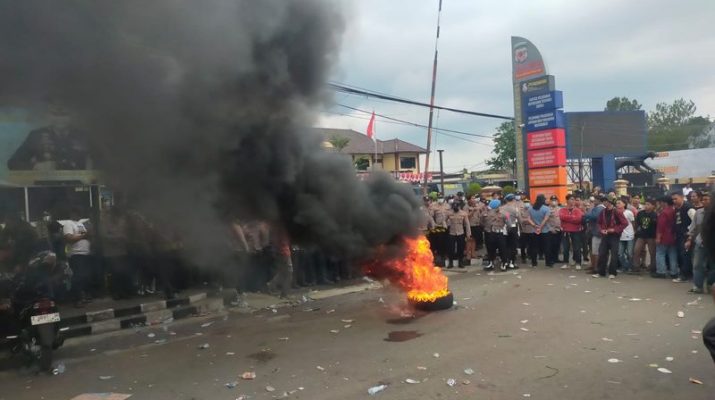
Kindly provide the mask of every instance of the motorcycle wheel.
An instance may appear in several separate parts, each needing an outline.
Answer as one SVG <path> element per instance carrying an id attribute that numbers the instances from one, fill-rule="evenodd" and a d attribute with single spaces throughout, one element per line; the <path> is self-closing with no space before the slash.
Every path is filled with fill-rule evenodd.
<path id="1" fill-rule="evenodd" d="M 43 371 L 51 371 L 53 358 L 52 351 L 53 353 L 52 345 L 54 341 L 54 326 L 51 324 L 37 326 L 37 330 L 39 342 L 41 347 L 38 361 L 40 369 Z"/>

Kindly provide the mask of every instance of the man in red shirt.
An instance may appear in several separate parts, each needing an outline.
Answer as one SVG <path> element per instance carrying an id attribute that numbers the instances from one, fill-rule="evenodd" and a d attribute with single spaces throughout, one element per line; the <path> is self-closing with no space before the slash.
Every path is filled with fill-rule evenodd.
<path id="1" fill-rule="evenodd" d="M 561 226 L 563 234 L 562 239 L 563 258 L 565 263 L 560 269 L 568 269 L 570 249 L 573 249 L 573 260 L 569 265 L 575 265 L 575 270 L 581 270 L 583 242 L 583 227 L 582 223 L 583 217 L 583 211 L 579 208 L 575 206 L 576 199 L 573 194 L 566 195 L 567 206 L 559 210 L 559 217 L 561 221 Z"/>
<path id="2" fill-rule="evenodd" d="M 675 226 L 675 213 L 674 204 L 672 198 L 665 196 L 657 201 L 658 213 L 656 228 L 656 272 L 651 274 L 652 277 L 657 278 L 677 277 L 679 272 L 678 257 L 678 250 L 676 245 Z M 666 263 L 666 255 L 668 259 L 668 263 Z M 670 267 L 668 272 L 668 266 Z"/>
<path id="3" fill-rule="evenodd" d="M 602 236 L 601 244 L 599 248 L 598 265 L 598 273 L 592 276 L 596 278 L 606 276 L 606 265 L 608 261 L 609 279 L 615 279 L 617 272 L 618 262 L 618 253 L 621 234 L 630 222 L 625 217 L 622 212 L 615 208 L 614 201 L 610 200 L 605 202 L 606 207 L 601 213 L 598 218 L 598 228 Z M 608 259 L 610 253 L 610 263 Z"/>

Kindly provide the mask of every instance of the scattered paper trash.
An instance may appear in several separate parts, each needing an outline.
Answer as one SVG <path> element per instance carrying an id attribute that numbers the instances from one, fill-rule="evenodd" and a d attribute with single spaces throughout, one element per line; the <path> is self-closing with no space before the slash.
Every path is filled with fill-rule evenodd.
<path id="1" fill-rule="evenodd" d="M 636 302 L 642 301 L 642 299 L 638 298 L 632 298 L 630 299 L 629 300 L 629 301 Z"/>
<path id="2" fill-rule="evenodd" d="M 110 380 L 114 377 L 112 376 L 99 376 L 99 380 Z"/>
<path id="3" fill-rule="evenodd" d="M 420 370 L 427 370 L 427 367 L 422 366 L 418 366 L 417 369 Z"/>
<path id="4" fill-rule="evenodd" d="M 603 337 L 602 340 L 608 342 L 613 342 L 613 339 L 607 338 L 608 337 Z"/>
<path id="5" fill-rule="evenodd" d="M 329 309 L 331 310 L 327 310 L 326 313 L 326 314 L 330 314 L 335 312 L 335 309 Z"/>
<path id="6" fill-rule="evenodd" d="M 330 329 L 330 333 L 336 334 L 339 333 L 339 330 L 335 329 L 331 330 Z"/>
<path id="7" fill-rule="evenodd" d="M 434 353 L 433 356 L 435 358 L 439 358 L 440 356 L 440 354 L 438 353 Z"/>
<path id="8" fill-rule="evenodd" d="M 207 322 L 203 324 L 202 323 L 201 327 L 204 328 L 210 327 L 214 322 Z"/>
<path id="9" fill-rule="evenodd" d="M 449 378 L 446 383 L 447 383 L 447 385 L 451 387 L 455 386 L 456 382 L 455 379 Z"/>
<path id="10" fill-rule="evenodd" d="M 350 324 L 354 322 L 354 320 L 352 319 L 342 319 L 341 322 L 348 324 Z"/>
<path id="11" fill-rule="evenodd" d="M 387 387 L 387 385 L 383 384 L 381 385 L 375 386 L 368 389 L 368 394 L 371 396 L 373 396 L 377 394 L 382 391 L 384 391 Z"/>
<path id="12" fill-rule="evenodd" d="M 226 352 L 226 356 L 233 356 L 236 354 L 233 352 Z"/>
<path id="13" fill-rule="evenodd" d="M 150 333 L 146 336 L 149 338 L 153 338 L 157 335 L 154 333 Z"/>
<path id="14" fill-rule="evenodd" d="M 276 389 L 270 385 L 265 387 L 265 390 L 269 392 L 274 392 Z"/>
<path id="15" fill-rule="evenodd" d="M 674 357 L 670 356 L 669 356 L 665 358 L 667 362 L 668 361 L 670 362 L 674 361 Z"/>
<path id="16" fill-rule="evenodd" d="M 153 342 L 156 344 L 162 344 L 167 342 L 167 339 L 158 339 Z"/>
<path id="17" fill-rule="evenodd" d="M 680 318 L 684 318 L 685 315 L 683 311 L 678 311 L 677 313 L 677 317 Z"/>
<path id="18" fill-rule="evenodd" d="M 616 358 L 612 358 L 607 361 L 610 363 L 619 363 L 622 361 Z"/>
<path id="19" fill-rule="evenodd" d="M 472 375 L 476 372 L 471 368 L 468 368 L 464 370 L 464 373 L 467 375 Z"/>
<path id="20" fill-rule="evenodd" d="M 411 378 L 407 378 L 406 380 L 405 378 L 405 383 L 412 384 L 417 384 L 422 383 L 418 380 L 416 380 Z"/>
<path id="21" fill-rule="evenodd" d="M 692 355 L 693 354 L 697 354 L 699 352 L 696 350 L 691 350 Z"/>
<path id="22" fill-rule="evenodd" d="M 523 394 L 523 397 L 528 398 L 532 397 L 531 396 L 531 394 L 527 393 Z"/>
<path id="23" fill-rule="evenodd" d="M 207 349 L 211 346 L 207 343 L 205 343 L 200 345 L 199 344 L 198 349 L 205 350 L 203 349 Z"/>
<path id="24" fill-rule="evenodd" d="M 525 320 L 521 320 L 520 322 L 521 324 L 525 324 L 529 322 L 528 321 L 526 318 Z"/>
<path id="25" fill-rule="evenodd" d="M 659 366 L 658 364 L 652 363 L 648 365 L 650 366 L 648 367 L 654 368 L 658 368 Z"/>
<path id="26" fill-rule="evenodd" d="M 256 378 L 256 373 L 252 371 L 247 371 L 249 372 L 244 372 L 241 376 L 242 379 L 245 380 L 252 380 Z"/>
<path id="27" fill-rule="evenodd" d="M 229 389 L 233 389 L 237 387 L 238 386 L 238 382 L 237 381 L 233 381 L 225 384 L 225 387 Z"/>
<path id="28" fill-rule="evenodd" d="M 691 334 L 696 334 L 698 335 L 702 333 L 702 331 L 698 330 L 691 330 Z"/>
<path id="29" fill-rule="evenodd" d="M 315 369 L 318 369 L 320 371 L 325 371 L 325 368 L 319 365 L 315 367 L 317 368 Z"/>
<path id="30" fill-rule="evenodd" d="M 526 332 L 530 331 L 529 330 L 529 329 L 522 327 L 521 326 L 520 330 Z"/>
<path id="31" fill-rule="evenodd" d="M 661 368 L 656 369 L 660 372 L 664 374 L 670 374 L 673 372 L 668 369 L 663 367 L 659 367 Z"/>
<path id="32" fill-rule="evenodd" d="M 281 337 L 277 339 L 280 341 L 288 341 L 289 339 L 289 337 Z"/>
<path id="33" fill-rule="evenodd" d="M 703 384 L 703 382 L 695 378 L 690 377 L 689 380 L 690 383 L 701 385 Z"/>
<path id="34" fill-rule="evenodd" d="M 344 325 L 344 329 L 347 329 L 351 327 L 353 325 L 349 324 L 345 324 L 347 325 Z"/>
<path id="35" fill-rule="evenodd" d="M 525 302 L 523 303 L 522 304 L 522 305 L 527 306 L 531 305 L 529 304 L 531 303 Z"/>

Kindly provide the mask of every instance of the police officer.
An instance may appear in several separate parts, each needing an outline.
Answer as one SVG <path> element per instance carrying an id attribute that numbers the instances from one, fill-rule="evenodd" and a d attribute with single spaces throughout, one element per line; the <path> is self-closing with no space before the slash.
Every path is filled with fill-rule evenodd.
<path id="1" fill-rule="evenodd" d="M 507 268 L 512 269 L 518 268 L 516 261 L 517 250 L 519 237 L 518 236 L 518 229 L 520 214 L 520 210 L 517 208 L 515 200 L 515 195 L 510 193 L 505 196 L 505 202 L 501 207 L 501 212 L 504 216 L 506 221 L 506 241 L 505 245 L 506 251 L 506 259 L 508 262 Z"/>
<path id="2" fill-rule="evenodd" d="M 465 265 L 463 261 L 466 242 L 467 239 L 471 238 L 471 234 L 468 213 L 462 209 L 462 202 L 456 199 L 452 202 L 452 208 L 447 215 L 448 235 L 448 249 L 449 263 L 446 268 L 453 268 L 453 263 L 455 259 L 458 261 L 458 267 L 463 269 Z"/>
<path id="3" fill-rule="evenodd" d="M 428 211 L 434 225 L 430 231 L 430 242 L 432 250 L 434 254 L 437 265 L 444 267 L 445 265 L 447 245 L 446 241 L 447 239 L 447 210 L 445 206 L 444 198 L 440 195 L 436 203 L 431 203 Z"/>
<path id="4" fill-rule="evenodd" d="M 471 234 L 471 239 L 468 244 L 468 254 L 471 259 L 477 258 L 479 250 L 482 248 L 484 242 L 484 238 L 482 222 L 482 218 L 486 212 L 486 205 L 477 197 L 470 199 L 468 210 Z"/>
<path id="5" fill-rule="evenodd" d="M 506 248 L 506 219 L 500 208 L 501 204 L 499 200 L 494 199 L 490 201 L 488 211 L 483 218 L 483 222 L 487 251 L 487 257 L 488 263 L 484 270 L 490 271 L 494 269 L 497 254 L 497 250 L 501 257 L 501 261 L 500 270 L 505 271 L 507 267 Z"/>

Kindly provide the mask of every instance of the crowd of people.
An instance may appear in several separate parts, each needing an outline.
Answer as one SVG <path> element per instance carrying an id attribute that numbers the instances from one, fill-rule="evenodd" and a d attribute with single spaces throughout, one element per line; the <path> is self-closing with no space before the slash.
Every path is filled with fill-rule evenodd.
<path id="1" fill-rule="evenodd" d="M 194 250 L 185 242 L 178 227 L 153 222 L 137 211 L 116 207 L 107 202 L 103 206 L 97 222 L 87 218 L 81 218 L 82 210 L 75 208 L 56 216 L 46 211 L 42 220 L 31 224 L 12 214 L 4 215 L 0 224 L 0 279 L 9 279 L 26 266 L 33 255 L 46 250 L 54 252 L 58 262 L 50 277 L 53 298 L 79 308 L 99 297 L 109 295 L 117 300 L 159 293 L 167 299 L 174 299 L 178 292 L 189 288 L 209 285 L 214 288 L 236 288 L 239 292 L 260 291 L 286 296 L 291 288 L 330 284 L 358 276 L 352 265 L 336 257 L 328 256 L 318 249 L 291 245 L 281 230 L 257 221 L 242 223 L 235 221 L 226 223 L 225 238 L 216 238 L 222 247 L 214 259 L 199 266 L 188 253 Z M 6 298 L 9 293 L 0 293 L 0 298 Z"/>
<path id="2" fill-rule="evenodd" d="M 424 198 L 425 229 L 438 265 L 447 268 L 464 268 L 474 260 L 482 257 L 484 269 L 505 271 L 519 268 L 520 264 L 536 267 L 541 259 L 547 268 L 583 270 L 595 278 L 606 277 L 613 279 L 620 273 L 631 274 L 647 274 L 656 279 L 670 279 L 676 283 L 692 282 L 691 293 L 700 293 L 715 282 L 715 262 L 703 245 L 703 223 L 710 200 L 710 193 L 693 190 L 687 186 L 686 190 L 656 199 L 625 195 L 617 196 L 614 192 L 604 193 L 597 189 L 588 194 L 578 191 L 567 195 L 565 204 L 561 204 L 555 195 L 548 199 L 543 195 L 537 195 L 532 204 L 522 191 L 503 196 L 499 193 L 486 196 L 475 195 L 467 199 L 462 191 L 455 196 L 444 197 L 436 193 Z"/>

